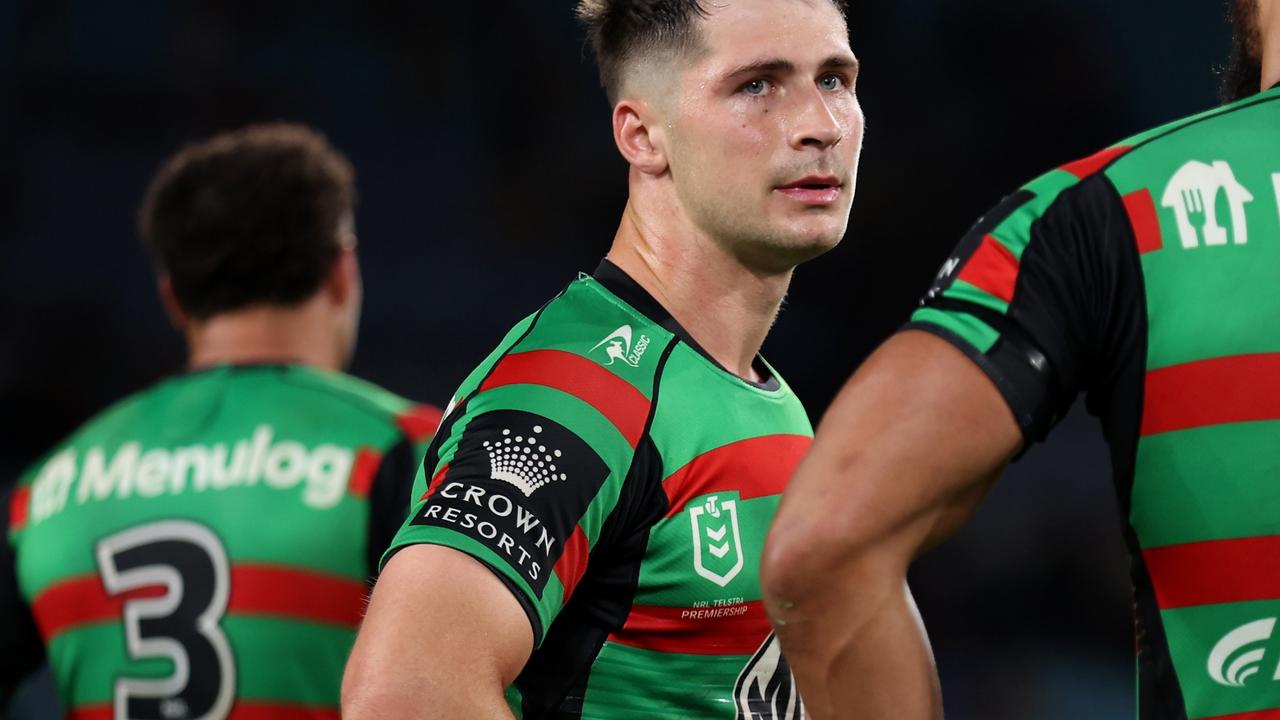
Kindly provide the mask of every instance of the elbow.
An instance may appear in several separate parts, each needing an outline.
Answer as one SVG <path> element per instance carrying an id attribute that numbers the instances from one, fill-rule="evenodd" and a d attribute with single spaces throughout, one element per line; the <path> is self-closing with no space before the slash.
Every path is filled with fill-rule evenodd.
<path id="1" fill-rule="evenodd" d="M 854 614 L 863 605 L 872 605 L 886 592 L 903 585 L 911 557 L 890 535 L 876 531 L 861 522 L 831 516 L 797 519 L 781 513 L 770 533 L 761 560 L 761 583 L 766 609 L 777 626 L 837 607 Z"/>

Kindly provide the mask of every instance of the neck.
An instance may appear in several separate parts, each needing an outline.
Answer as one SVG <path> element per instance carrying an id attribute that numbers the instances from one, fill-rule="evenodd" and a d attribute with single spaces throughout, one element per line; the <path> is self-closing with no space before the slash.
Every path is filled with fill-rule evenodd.
<path id="1" fill-rule="evenodd" d="M 273 363 L 294 363 L 330 370 L 339 370 L 345 363 L 344 353 L 336 339 L 332 319 L 319 302 L 312 300 L 295 307 L 262 306 L 222 313 L 203 321 L 192 321 L 186 329 L 189 352 L 188 364 L 192 369 L 224 364 Z"/>
<path id="2" fill-rule="evenodd" d="M 792 270 L 765 273 L 752 270 L 717 243 L 692 229 L 692 223 L 683 223 L 683 228 L 671 228 L 683 214 L 678 210 L 662 213 L 647 212 L 632 194 L 608 257 L 657 300 L 715 361 L 739 377 L 758 382 L 762 380 L 753 363 L 776 316 L 790 282 Z"/>
<path id="3" fill-rule="evenodd" d="M 1280 82 L 1280 3 L 1270 2 L 1260 2 L 1259 7 L 1259 15 L 1258 19 L 1262 36 L 1261 79 L 1261 89 L 1265 90 Z"/>

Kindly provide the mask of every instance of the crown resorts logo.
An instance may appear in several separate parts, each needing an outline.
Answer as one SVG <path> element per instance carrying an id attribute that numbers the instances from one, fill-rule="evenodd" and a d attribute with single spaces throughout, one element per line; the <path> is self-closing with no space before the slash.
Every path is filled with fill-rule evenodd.
<path id="1" fill-rule="evenodd" d="M 491 468 L 490 478 L 511 484 L 528 497 L 540 488 L 553 482 L 567 480 L 567 474 L 559 471 L 555 463 L 563 455 L 559 449 L 549 450 L 537 436 L 544 431 L 541 425 L 535 425 L 530 436 L 517 435 L 512 437 L 512 429 L 503 429 L 501 440 L 485 441 L 482 446 L 488 451 Z"/>
<path id="2" fill-rule="evenodd" d="M 610 366 L 619 360 L 632 367 L 638 367 L 641 359 L 645 353 L 650 342 L 649 336 L 642 334 L 633 347 L 633 331 L 630 325 L 622 325 L 594 346 L 588 352 L 593 352 L 603 347 L 610 360 L 605 365 Z"/>
<path id="3" fill-rule="evenodd" d="M 1259 672 L 1266 652 L 1266 643 L 1271 638 L 1277 618 L 1265 618 L 1244 624 L 1230 631 L 1216 643 L 1210 653 L 1207 664 L 1208 675 L 1217 683 L 1227 687 L 1243 687 L 1248 679 Z M 1278 666 L 1273 680 L 1280 680 L 1280 668 Z"/>

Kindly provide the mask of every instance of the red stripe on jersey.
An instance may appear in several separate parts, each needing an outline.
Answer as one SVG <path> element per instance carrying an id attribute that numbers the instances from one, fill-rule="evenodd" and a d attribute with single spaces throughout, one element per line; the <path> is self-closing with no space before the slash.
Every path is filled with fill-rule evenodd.
<path id="1" fill-rule="evenodd" d="M 1280 561 L 1280 535 L 1255 537 L 1182 544 L 1143 550 L 1143 554 L 1160 609 L 1167 609 L 1210 604 L 1275 599 L 1280 598 L 1280 575 L 1273 571 Z"/>
<path id="2" fill-rule="evenodd" d="M 277 615 L 303 620 L 356 628 L 364 615 L 367 588 L 365 583 L 343 577 L 302 570 L 266 565 L 236 564 L 231 569 L 231 589 L 228 607 L 229 613 L 250 615 L 254 614 Z"/>
<path id="3" fill-rule="evenodd" d="M 1200 718 L 1200 720 L 1280 720 L 1280 709 L 1263 710 Z"/>
<path id="4" fill-rule="evenodd" d="M 1123 202 L 1135 236 L 1139 253 L 1143 254 L 1162 249 L 1162 236 L 1156 208 L 1153 199 L 1149 190 L 1145 188 L 1123 196 Z"/>
<path id="5" fill-rule="evenodd" d="M 1079 179 L 1082 180 L 1104 168 L 1115 159 L 1128 152 L 1132 148 L 1128 146 L 1118 146 L 1111 148 L 1105 149 L 1090 156 L 1065 165 L 1059 168 L 1074 175 Z"/>
<path id="6" fill-rule="evenodd" d="M 554 567 L 554 571 L 564 588 L 564 593 L 562 603 L 567 603 L 577 585 L 585 574 L 589 557 L 589 544 L 580 526 L 578 526 L 564 544 L 562 555 Z"/>
<path id="7" fill-rule="evenodd" d="M 633 448 L 638 444 L 648 418 L 650 401 L 632 385 L 594 361 L 569 352 L 557 350 L 537 350 L 505 356 L 481 386 L 481 391 L 514 384 L 531 384 L 554 388 L 583 400 L 607 417 L 618 429 Z"/>
<path id="8" fill-rule="evenodd" d="M 737 491 L 742 500 L 777 494 L 784 490 L 801 458 L 812 442 L 812 437 L 797 435 L 771 435 L 742 440 L 725 445 L 698 456 L 664 480 L 663 488 L 668 498 L 668 511 L 666 517 L 673 517 L 682 512 L 692 499 L 713 493 Z"/>
<path id="9" fill-rule="evenodd" d="M 30 500 L 30 486 L 26 485 L 16 487 L 10 499 L 9 516 L 9 532 L 16 532 L 24 528 L 28 519 L 28 511 Z"/>
<path id="10" fill-rule="evenodd" d="M 317 573 L 271 566 L 238 564 L 232 566 L 228 613 L 249 615 L 266 614 L 351 627 L 357 627 L 364 613 L 366 587 L 363 582 Z M 63 580 L 47 588 L 35 598 L 32 610 L 46 644 L 61 633 L 86 624 L 118 620 L 122 617 L 124 603 L 130 600 L 161 597 L 166 593 L 162 585 L 144 587 L 114 596 L 109 596 L 97 575 L 82 575 Z"/>
<path id="11" fill-rule="evenodd" d="M 73 627 L 91 623 L 118 620 L 122 617 L 124 603 L 129 600 L 161 597 L 166 593 L 163 586 L 144 587 L 114 596 L 108 596 L 98 575 L 82 575 L 62 580 L 49 586 L 36 597 L 31 609 L 46 645 L 57 635 Z"/>
<path id="12" fill-rule="evenodd" d="M 685 607 L 634 606 L 622 628 L 609 636 L 609 640 L 623 645 L 660 652 L 702 655 L 750 655 L 758 649 L 770 631 L 770 625 L 761 601 L 753 601 L 736 606 L 691 608 Z M 726 613 L 716 618 L 715 613 Z"/>
<path id="13" fill-rule="evenodd" d="M 1147 372 L 1141 433 L 1145 436 L 1185 429 L 1229 423 L 1280 419 L 1280 352 L 1222 357 L 1176 365 Z"/>
<path id="14" fill-rule="evenodd" d="M 395 420 L 396 424 L 412 442 L 417 443 L 432 435 L 438 427 L 442 418 L 442 411 L 433 406 L 423 404 L 414 406 L 397 416 Z"/>
<path id="15" fill-rule="evenodd" d="M 1006 302 L 1011 302 L 1013 296 L 1019 269 L 1019 262 L 1012 252 L 991 235 L 985 235 L 981 244 L 965 264 L 957 277 Z"/>
<path id="16" fill-rule="evenodd" d="M 363 447 L 358 450 L 350 476 L 348 484 L 348 489 L 351 494 L 363 498 L 368 497 L 375 477 L 382 460 L 382 454 L 368 447 Z"/>
<path id="17" fill-rule="evenodd" d="M 339 708 L 332 706 L 312 706 L 254 701 L 241 699 L 236 701 L 228 716 L 228 720 L 340 720 Z M 110 703 L 78 706 L 66 714 L 67 720 L 114 720 L 113 707 Z"/>
<path id="18" fill-rule="evenodd" d="M 450 467 L 447 462 L 436 474 L 430 482 L 427 489 L 419 500 L 424 500 L 428 497 L 436 492 L 446 477 Z"/>

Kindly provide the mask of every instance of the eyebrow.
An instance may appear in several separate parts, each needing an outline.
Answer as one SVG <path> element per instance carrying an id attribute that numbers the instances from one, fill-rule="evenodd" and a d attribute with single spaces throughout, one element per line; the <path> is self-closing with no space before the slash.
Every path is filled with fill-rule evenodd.
<path id="1" fill-rule="evenodd" d="M 724 74 L 724 78 L 734 78 L 742 75 L 766 73 L 788 74 L 797 71 L 794 62 L 779 58 L 763 58 L 736 67 Z M 856 57 L 845 55 L 832 55 L 819 64 L 820 69 L 844 69 L 857 71 L 860 64 Z"/>

